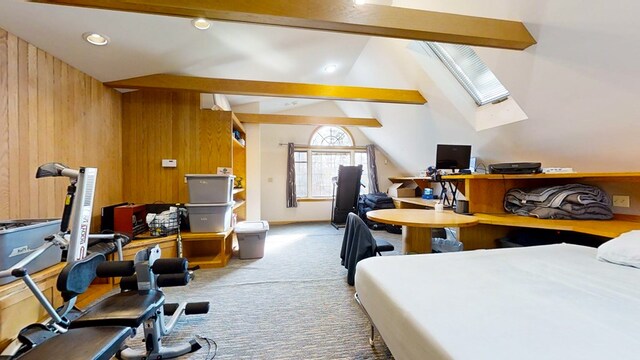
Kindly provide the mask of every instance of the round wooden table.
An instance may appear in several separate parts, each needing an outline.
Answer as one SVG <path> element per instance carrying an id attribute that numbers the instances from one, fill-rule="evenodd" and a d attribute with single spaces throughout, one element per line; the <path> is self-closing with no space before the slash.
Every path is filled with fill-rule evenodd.
<path id="1" fill-rule="evenodd" d="M 437 212 L 433 210 L 419 209 L 388 209 L 384 210 L 376 210 L 367 212 L 367 217 L 374 221 L 389 224 L 398 225 L 402 225 L 403 253 L 431 253 L 431 228 L 458 227 L 466 227 L 476 225 L 479 221 L 476 217 L 467 215 L 461 215 L 451 211 Z"/>

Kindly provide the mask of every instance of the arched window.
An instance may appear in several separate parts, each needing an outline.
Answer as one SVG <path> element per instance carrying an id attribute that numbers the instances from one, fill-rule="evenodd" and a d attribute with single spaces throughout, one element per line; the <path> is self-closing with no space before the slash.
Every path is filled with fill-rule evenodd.
<path id="1" fill-rule="evenodd" d="M 337 176 L 339 166 L 363 165 L 363 172 L 361 181 L 365 187 L 361 190 L 362 194 L 368 192 L 367 156 L 365 148 L 354 147 L 354 140 L 347 130 L 341 127 L 333 126 L 322 126 L 315 130 L 311 137 L 308 149 L 295 149 L 296 193 L 299 198 L 320 198 L 331 197 L 333 193 L 333 177 Z"/>
<path id="2" fill-rule="evenodd" d="M 342 128 L 333 126 L 322 126 L 315 131 L 311 138 L 310 145 L 313 146 L 354 146 L 353 140 L 346 130 Z"/>

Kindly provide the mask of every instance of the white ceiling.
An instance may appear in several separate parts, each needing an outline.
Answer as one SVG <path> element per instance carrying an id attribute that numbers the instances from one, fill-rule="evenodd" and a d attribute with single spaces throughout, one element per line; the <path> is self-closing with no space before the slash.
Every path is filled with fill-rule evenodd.
<path id="1" fill-rule="evenodd" d="M 308 30 L 227 22 L 214 22 L 209 30 L 203 31 L 195 29 L 187 18 L 171 17 L 30 3 L 20 0 L 1 0 L 0 5 L 0 27 L 5 29 L 103 82 L 158 73 L 170 73 L 198 76 L 271 81 L 334 84 L 342 84 L 370 37 Z M 294 99 L 260 98 L 233 96 L 230 100 L 233 105 L 259 101 L 270 111 L 291 107 Z M 98 47 L 85 42 L 80 35 L 90 31 L 107 35 L 112 40 L 108 46 Z M 329 75 L 322 70 L 328 64 L 336 64 L 339 68 Z M 390 4 L 392 0 L 378 0 L 378 4 Z M 298 100 L 298 105 L 310 102 Z"/>

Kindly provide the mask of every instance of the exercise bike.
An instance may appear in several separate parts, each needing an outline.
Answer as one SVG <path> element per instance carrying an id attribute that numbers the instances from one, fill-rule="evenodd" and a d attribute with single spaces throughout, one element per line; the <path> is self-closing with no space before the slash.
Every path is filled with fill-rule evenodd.
<path id="1" fill-rule="evenodd" d="M 123 359 L 167 359 L 200 349 L 200 344 L 193 339 L 181 346 L 163 347 L 161 338 L 169 334 L 181 315 L 208 313 L 209 303 L 165 304 L 161 286 L 184 286 L 194 277 L 187 269 L 186 259 L 160 259 L 160 250 L 158 246 L 138 252 L 134 261 L 122 261 L 122 240 L 115 234 L 120 261 L 106 263 L 104 254 L 96 253 L 86 256 L 90 237 L 89 232 L 97 170 L 93 168 L 70 169 L 58 162 L 40 166 L 36 178 L 62 176 L 70 178 L 60 231 L 46 238 L 45 243 L 12 267 L 0 272 L 0 277 L 12 276 L 23 280 L 50 317 L 45 323 L 29 325 L 20 332 L 17 339 L 2 352 L 0 359 L 98 359 L 108 359 L 115 355 Z M 67 264 L 58 277 L 57 286 L 64 300 L 64 305 L 56 311 L 30 277 L 25 267 L 52 246 L 58 246 L 65 250 Z M 124 276 L 121 282 L 122 292 L 107 298 L 92 306 L 84 312 L 80 312 L 74 307 L 77 296 L 85 291 L 96 276 Z M 133 350 L 121 345 L 129 337 L 144 323 L 145 350 Z M 70 219 L 73 219 L 71 234 L 67 230 Z M 74 208 L 74 199 L 81 199 Z M 166 323 L 165 315 L 172 315 Z"/>

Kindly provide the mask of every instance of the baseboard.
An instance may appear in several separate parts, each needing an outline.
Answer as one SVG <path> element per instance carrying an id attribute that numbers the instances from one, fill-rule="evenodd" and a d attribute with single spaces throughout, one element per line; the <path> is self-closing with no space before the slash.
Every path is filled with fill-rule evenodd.
<path id="1" fill-rule="evenodd" d="M 269 221 L 270 226 L 271 225 L 285 225 L 289 224 L 308 223 L 313 223 L 324 222 L 330 225 L 331 220 L 329 219 L 321 219 L 319 220 L 302 220 L 282 221 Z"/>

